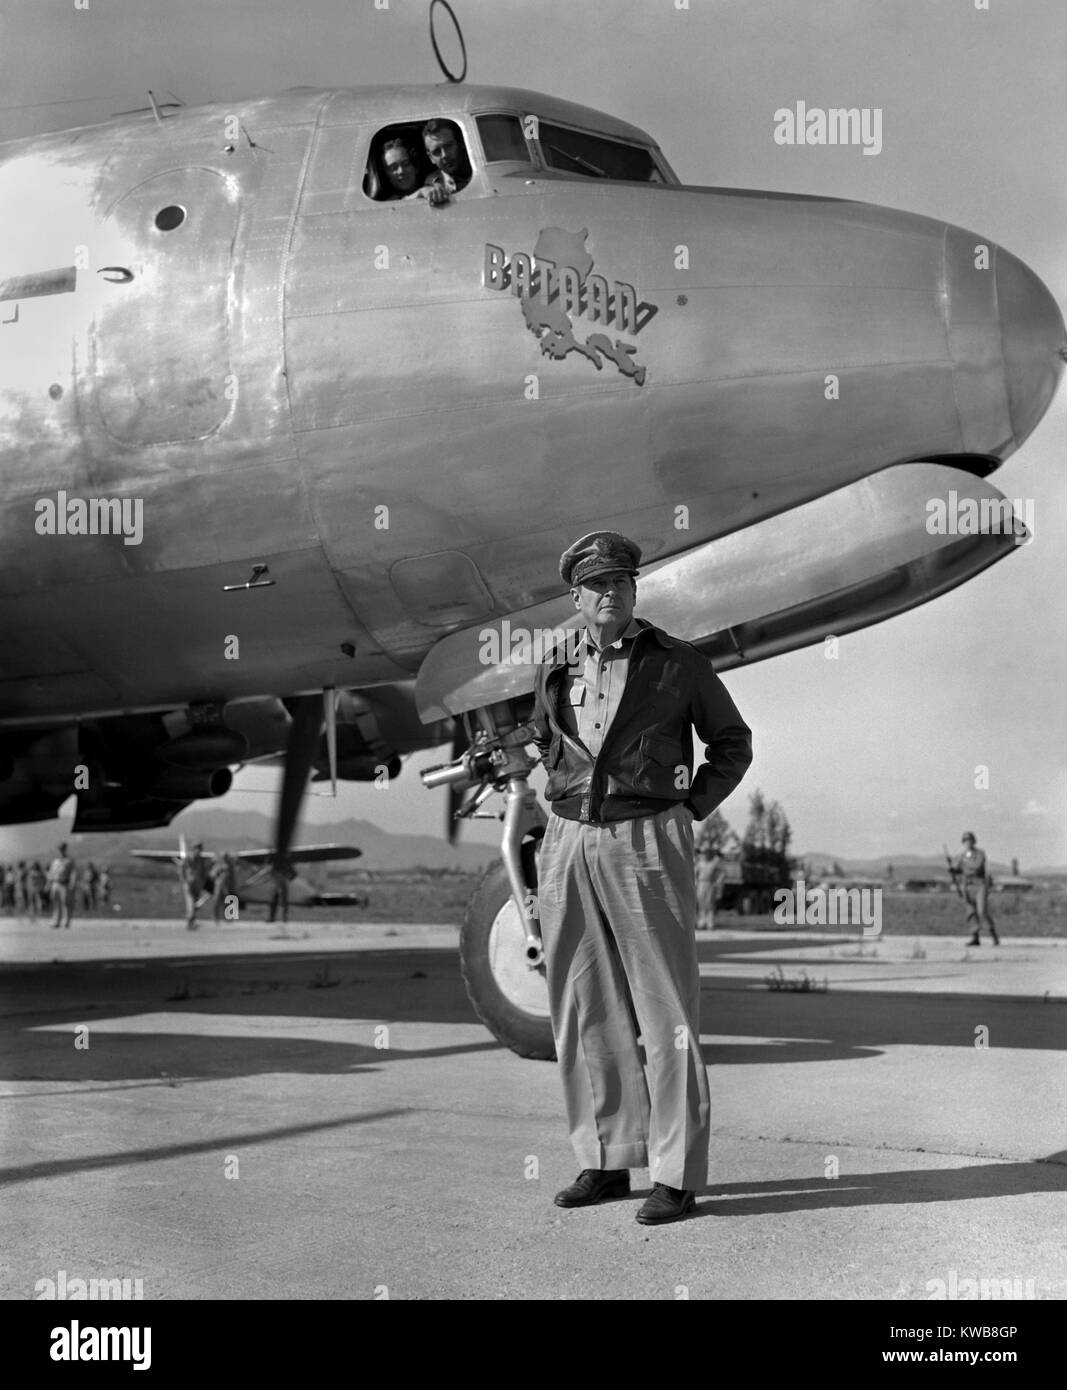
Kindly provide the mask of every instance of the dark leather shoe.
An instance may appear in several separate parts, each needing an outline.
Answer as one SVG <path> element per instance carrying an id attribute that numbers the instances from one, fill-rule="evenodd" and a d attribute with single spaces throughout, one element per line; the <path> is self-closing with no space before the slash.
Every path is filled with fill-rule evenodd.
<path id="1" fill-rule="evenodd" d="M 643 1224 L 661 1224 L 681 1219 L 695 1207 L 695 1192 L 688 1190 L 675 1189 L 660 1183 L 655 1183 L 651 1196 L 643 1203 L 636 1216 L 637 1221 Z"/>
<path id="2" fill-rule="evenodd" d="M 977 937 L 973 937 L 965 943 L 968 946 L 980 946 L 980 941 Z"/>
<path id="3" fill-rule="evenodd" d="M 586 1170 L 582 1171 L 578 1178 L 573 1184 L 556 1194 L 554 1201 L 556 1205 L 563 1207 L 574 1207 L 594 1204 L 607 1200 L 627 1196 L 630 1191 L 629 1170 Z"/>

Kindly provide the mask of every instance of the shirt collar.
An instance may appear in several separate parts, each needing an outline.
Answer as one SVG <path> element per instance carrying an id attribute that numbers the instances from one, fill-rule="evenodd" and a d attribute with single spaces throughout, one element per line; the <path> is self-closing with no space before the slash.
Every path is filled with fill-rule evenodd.
<path id="1" fill-rule="evenodd" d="M 628 625 L 614 641 L 601 650 L 621 650 L 623 643 L 632 641 L 642 630 L 640 624 L 632 617 Z M 592 640 L 591 635 L 587 626 L 583 634 L 582 645 L 586 654 L 591 654 L 597 650 Z"/>

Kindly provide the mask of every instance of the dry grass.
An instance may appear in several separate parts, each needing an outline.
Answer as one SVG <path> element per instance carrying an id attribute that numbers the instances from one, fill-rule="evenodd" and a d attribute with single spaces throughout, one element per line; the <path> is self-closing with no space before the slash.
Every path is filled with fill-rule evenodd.
<path id="1" fill-rule="evenodd" d="M 368 906 L 326 909 L 292 908 L 291 917 L 328 921 L 460 924 L 482 874 L 413 869 L 370 874 L 331 874 L 330 887 L 337 891 L 354 891 L 368 895 Z M 886 893 L 883 899 L 883 935 L 933 935 L 960 938 L 970 933 L 965 926 L 963 903 L 953 894 Z M 1033 891 L 1027 895 L 993 894 L 991 909 L 1000 937 L 1067 937 L 1067 891 Z M 115 874 L 115 898 L 122 910 L 106 914 L 118 918 L 177 918 L 182 912 L 179 888 L 173 880 Z M 731 911 L 717 914 L 720 926 L 767 928 L 770 917 L 743 917 Z M 244 915 L 247 920 L 264 920 L 267 908 L 253 905 Z M 200 913 L 201 920 L 210 920 L 210 908 Z"/>

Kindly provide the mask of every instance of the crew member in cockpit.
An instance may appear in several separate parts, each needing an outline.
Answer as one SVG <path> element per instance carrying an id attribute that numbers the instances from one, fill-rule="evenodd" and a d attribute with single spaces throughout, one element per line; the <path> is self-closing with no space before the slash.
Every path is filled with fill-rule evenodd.
<path id="1" fill-rule="evenodd" d="M 416 193 L 418 189 L 419 172 L 410 148 L 403 139 L 395 138 L 385 142 L 382 151 L 382 166 L 385 177 L 386 189 L 384 197 L 390 200 L 405 198 Z"/>
<path id="2" fill-rule="evenodd" d="M 425 182 L 422 191 L 432 205 L 440 205 L 449 201 L 455 192 L 464 189 L 471 179 L 472 171 L 466 156 L 460 132 L 453 122 L 435 118 L 425 125 L 422 132 L 426 153 L 435 170 Z"/>

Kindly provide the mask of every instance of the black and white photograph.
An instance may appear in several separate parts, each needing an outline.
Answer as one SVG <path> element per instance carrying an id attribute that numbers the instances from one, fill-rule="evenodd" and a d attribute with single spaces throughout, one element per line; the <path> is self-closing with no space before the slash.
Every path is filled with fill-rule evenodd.
<path id="1" fill-rule="evenodd" d="M 267 1302 L 375 1301 L 792 1303 L 820 1338 L 843 1301 L 871 1313 L 852 1362 L 1026 1363 L 1028 1315 L 1067 1296 L 1067 648 L 1067 184 L 1061 139 L 1067 12 L 1058 0 L 4 0 L 0 44 L 0 1298 L 43 1306 L 19 1335 L 41 1364 L 102 1363 L 168 1371 L 193 1365 L 181 1338 L 151 1341 L 156 1304 L 249 1305 L 248 1325 L 269 1336 Z"/>

